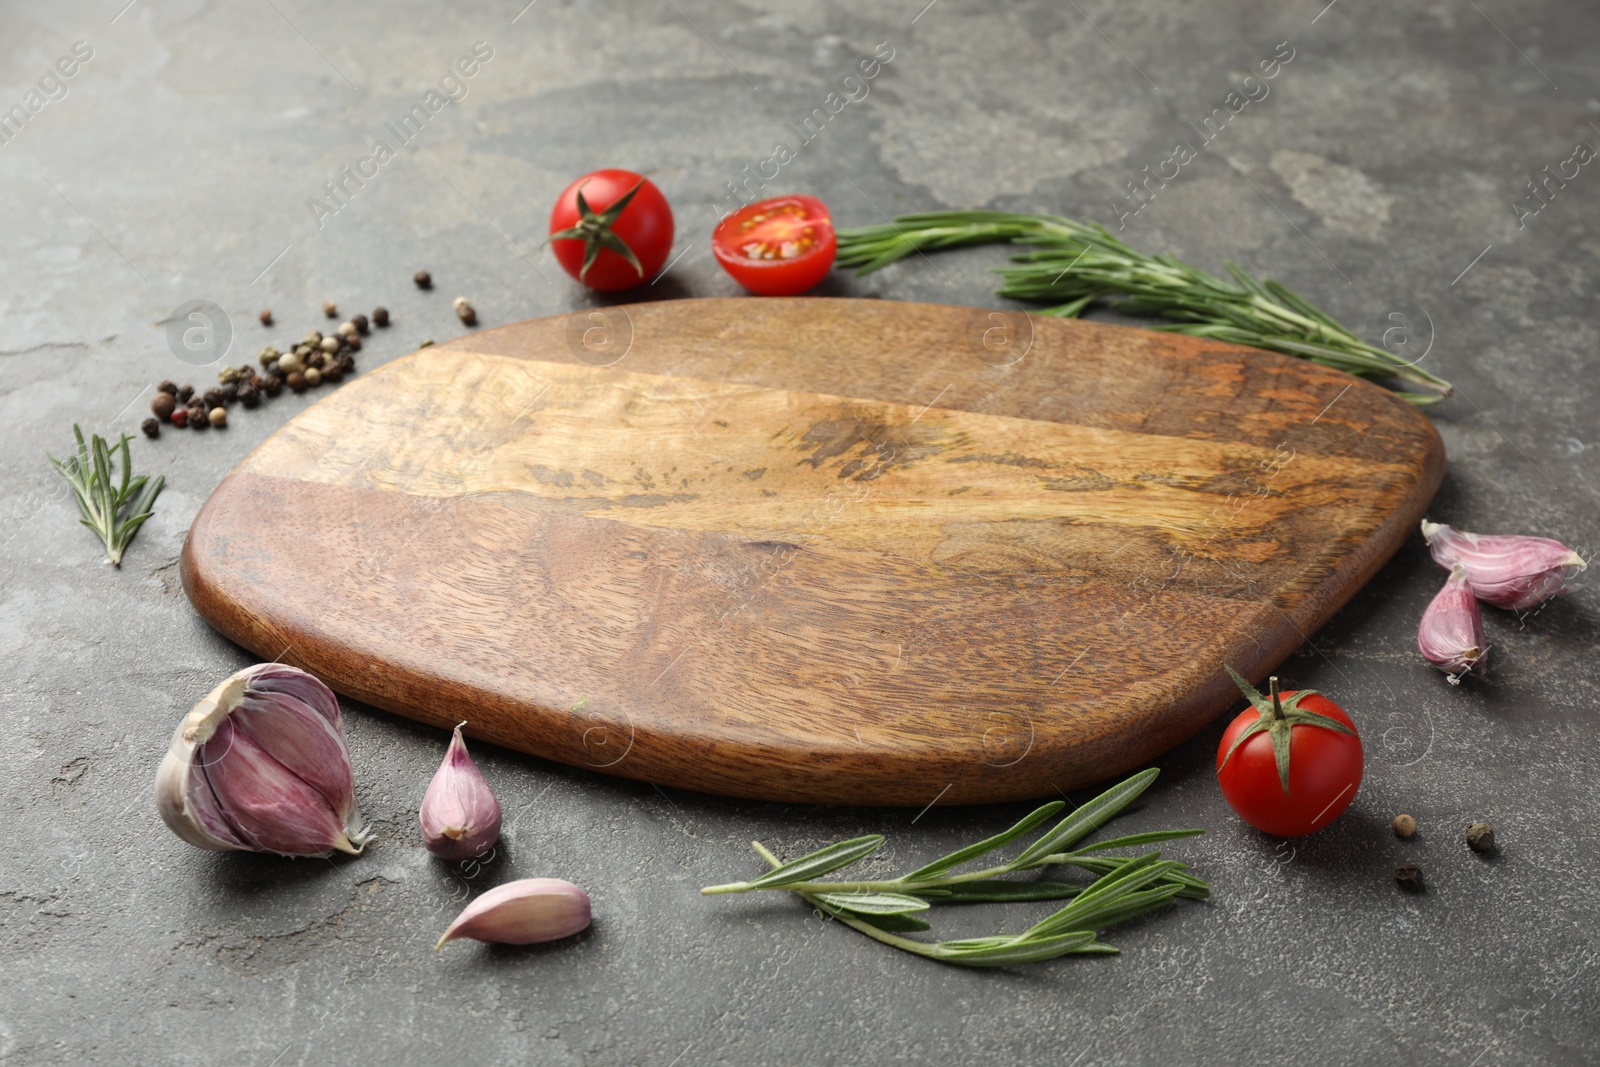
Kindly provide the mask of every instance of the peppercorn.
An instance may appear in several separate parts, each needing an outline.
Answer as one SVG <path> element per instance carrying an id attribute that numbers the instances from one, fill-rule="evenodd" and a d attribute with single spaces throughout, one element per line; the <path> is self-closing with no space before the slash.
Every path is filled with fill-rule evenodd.
<path id="1" fill-rule="evenodd" d="M 419 345 L 419 349 L 432 346 L 435 342 L 431 339 L 424 339 Z"/>
<path id="2" fill-rule="evenodd" d="M 208 415 L 208 420 L 212 426 L 220 428 L 226 426 L 227 420 L 227 413 L 225 408 L 219 406 L 211 409 Z"/>
<path id="3" fill-rule="evenodd" d="M 247 383 L 238 389 L 238 400 L 247 408 L 256 408 L 261 400 L 261 394 L 257 386 L 252 383 Z"/>
<path id="4" fill-rule="evenodd" d="M 257 356 L 261 365 L 264 369 L 280 358 L 281 354 L 277 349 L 270 347 L 264 347 Z"/>
<path id="5" fill-rule="evenodd" d="M 1415 818 L 1408 814 L 1396 815 L 1392 822 L 1392 828 L 1397 835 L 1402 838 L 1410 838 L 1416 831 L 1417 826 Z"/>
<path id="6" fill-rule="evenodd" d="M 432 281 L 431 276 L 427 270 L 421 270 L 414 274 L 413 281 L 418 288 L 426 290 L 432 288 Z"/>
<path id="7" fill-rule="evenodd" d="M 175 397 L 178 391 L 178 387 L 170 380 L 164 380 L 156 386 L 158 392 L 166 393 Z"/>
<path id="8" fill-rule="evenodd" d="M 330 300 L 324 302 L 322 309 L 326 317 L 334 319 L 337 315 L 337 309 L 335 303 Z"/>
<path id="9" fill-rule="evenodd" d="M 187 404 L 194 394 L 194 386 L 186 384 L 179 388 L 175 395 L 180 403 Z"/>
<path id="10" fill-rule="evenodd" d="M 347 321 L 340 324 L 336 331 L 337 335 L 341 338 L 357 335 L 358 329 L 353 321 Z"/>
<path id="11" fill-rule="evenodd" d="M 389 312 L 386 307 L 380 306 L 375 308 L 372 313 L 371 320 L 373 324 L 379 327 L 388 327 L 390 320 Z"/>
<path id="12" fill-rule="evenodd" d="M 180 407 L 174 410 L 170 416 L 170 420 L 174 426 L 181 428 L 186 425 L 188 417 L 188 409 Z"/>
<path id="13" fill-rule="evenodd" d="M 276 363 L 275 367 L 278 372 L 284 375 L 305 369 L 305 358 L 297 351 L 285 355 Z"/>
<path id="14" fill-rule="evenodd" d="M 269 398 L 278 396 L 284 384 L 284 377 L 275 373 L 270 373 L 263 378 L 262 391 Z"/>
<path id="15" fill-rule="evenodd" d="M 337 359 L 336 364 L 342 376 L 355 373 L 355 360 L 350 354 L 344 354 Z"/>
<path id="16" fill-rule="evenodd" d="M 1492 826 L 1486 823 L 1476 822 L 1468 826 L 1465 832 L 1466 842 L 1471 849 L 1480 853 L 1488 853 L 1495 850 L 1495 835 Z"/>
<path id="17" fill-rule="evenodd" d="M 457 316 L 464 325 L 470 327 L 476 325 L 477 319 L 475 310 L 465 297 L 458 296 L 453 303 L 453 307 Z"/>
<path id="18" fill-rule="evenodd" d="M 302 371 L 308 368 L 319 368 L 323 366 L 329 357 L 324 353 L 320 351 L 314 351 L 306 357 L 301 368 Z"/>
<path id="19" fill-rule="evenodd" d="M 300 393 L 304 391 L 307 384 L 304 375 L 301 371 L 293 371 L 287 375 L 285 382 L 293 392 Z"/>
<path id="20" fill-rule="evenodd" d="M 226 396 L 220 388 L 210 388 L 203 394 L 202 399 L 205 407 L 208 411 L 213 408 L 224 406 L 226 402 Z"/>
<path id="21" fill-rule="evenodd" d="M 359 336 L 346 338 L 345 347 L 350 350 L 359 351 L 362 347 L 362 342 Z"/>
<path id="22" fill-rule="evenodd" d="M 319 370 L 324 381 L 332 383 L 337 383 L 342 379 L 344 372 L 339 361 L 333 360 Z"/>
<path id="23" fill-rule="evenodd" d="M 367 316 L 363 314 L 357 313 L 350 320 L 360 334 L 365 335 L 369 332 L 369 321 Z"/>
<path id="24" fill-rule="evenodd" d="M 177 406 L 175 398 L 172 394 L 165 391 L 158 391 L 152 400 L 150 407 L 154 415 L 161 419 L 166 419 L 170 417 Z"/>
<path id="25" fill-rule="evenodd" d="M 304 380 L 307 387 L 315 387 L 320 385 L 322 380 L 322 374 L 320 369 L 314 365 L 306 369 L 303 373 Z"/>
<path id="26" fill-rule="evenodd" d="M 321 350 L 326 353 L 333 353 L 337 352 L 340 346 L 340 340 L 336 337 L 329 336 L 324 338 L 320 344 Z"/>
<path id="27" fill-rule="evenodd" d="M 148 437 L 153 439 L 159 437 L 160 431 L 160 422 L 155 418 L 146 418 L 141 422 L 140 427 L 141 431 Z"/>
<path id="28" fill-rule="evenodd" d="M 1414 892 L 1419 892 L 1423 890 L 1424 886 L 1422 869 L 1417 864 L 1409 863 L 1396 866 L 1394 872 L 1394 878 L 1401 888 Z"/>
<path id="29" fill-rule="evenodd" d="M 231 403 L 237 399 L 238 389 L 238 379 L 236 378 L 220 388 L 225 401 Z"/>
<path id="30" fill-rule="evenodd" d="M 188 422 L 191 429 L 200 430 L 206 429 L 210 425 L 206 408 L 201 403 L 197 402 L 188 406 Z"/>

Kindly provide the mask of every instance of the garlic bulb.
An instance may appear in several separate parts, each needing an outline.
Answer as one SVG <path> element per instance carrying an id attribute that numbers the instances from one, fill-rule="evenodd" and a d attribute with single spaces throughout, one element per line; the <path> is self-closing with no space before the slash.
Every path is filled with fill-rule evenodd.
<path id="1" fill-rule="evenodd" d="M 1526 611 L 1563 592 L 1566 581 L 1587 567 L 1579 553 L 1550 538 L 1514 535 L 1479 535 L 1423 520 L 1422 533 L 1436 562 L 1447 569 L 1460 565 L 1477 599 L 1507 610 Z"/>
<path id="2" fill-rule="evenodd" d="M 501 809 L 487 782 L 468 753 L 461 732 L 462 723 L 456 726 L 446 756 L 427 789 L 419 811 L 419 816 L 425 847 L 432 853 L 447 860 L 462 860 L 481 855 L 498 840 L 502 821 Z"/>
<path id="3" fill-rule="evenodd" d="M 289 856 L 328 856 L 335 850 L 357 855 L 371 836 L 364 828 L 354 793 L 353 776 L 336 697 L 320 680 L 292 666 L 267 662 L 237 672 L 214 689 L 179 723 L 156 777 L 156 799 L 162 819 L 182 839 L 202 849 L 267 851 Z"/>
<path id="4" fill-rule="evenodd" d="M 577 933 L 591 924 L 591 905 L 587 895 L 580 887 L 561 879 L 535 878 L 519 880 L 491 889 L 468 905 L 450 925 L 436 944 L 436 950 L 452 940 L 464 937 L 490 943 L 527 944 L 555 940 Z"/>
<path id="5" fill-rule="evenodd" d="M 1418 646 L 1425 658 L 1437 668 L 1447 674 L 1452 684 L 1459 684 L 1460 676 L 1484 663 L 1488 650 L 1485 646 L 1480 610 L 1463 568 L 1458 565 L 1453 570 L 1443 589 L 1437 594 L 1424 613 L 1418 630 Z"/>

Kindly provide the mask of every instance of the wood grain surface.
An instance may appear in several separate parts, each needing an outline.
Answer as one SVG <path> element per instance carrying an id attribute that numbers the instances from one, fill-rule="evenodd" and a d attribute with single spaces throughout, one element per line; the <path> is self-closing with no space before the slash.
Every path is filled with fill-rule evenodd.
<path id="1" fill-rule="evenodd" d="M 343 385 L 266 441 L 213 494 L 193 525 L 181 563 L 184 586 L 200 614 L 237 643 L 313 671 L 341 693 L 405 715 L 572 765 L 695 790 L 786 801 L 920 806 L 1047 796 L 1126 772 L 1190 736 L 1238 698 L 1222 663 L 1259 679 L 1331 616 L 1410 535 L 1443 475 L 1444 450 L 1429 420 L 1383 390 L 1340 373 L 1266 352 L 1154 332 L 978 309 L 861 300 L 742 298 L 629 304 L 520 323 L 423 350 Z"/>

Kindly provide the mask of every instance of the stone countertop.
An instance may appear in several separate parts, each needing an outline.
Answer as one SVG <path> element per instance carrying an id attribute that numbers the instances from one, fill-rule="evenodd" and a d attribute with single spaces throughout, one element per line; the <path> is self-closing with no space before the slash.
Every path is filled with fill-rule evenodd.
<path id="1" fill-rule="evenodd" d="M 1577 3 L 1451 0 L 1392 9 L 1357 3 L 1131 3 L 583 4 L 552 0 L 374 6 L 112 2 L 10 6 L 1 47 L 0 110 L 22 107 L 0 140 L 0 323 L 0 665 L 1 952 L 0 1057 L 4 1062 L 726 1064 L 1583 1063 L 1600 1056 L 1600 893 L 1582 872 L 1597 848 L 1597 604 L 1592 583 L 1524 620 L 1488 611 L 1493 673 L 1453 689 L 1415 655 L 1415 625 L 1441 578 L 1416 538 L 1281 671 L 1340 698 L 1367 738 L 1367 778 L 1355 806 L 1327 831 L 1285 844 L 1246 829 L 1227 810 L 1210 773 L 1220 722 L 1169 754 L 1150 800 L 1121 827 L 1206 826 L 1208 835 L 1170 848 L 1214 884 L 1215 897 L 1108 933 L 1124 953 L 987 974 L 944 967 L 887 950 L 784 899 L 700 899 L 696 889 L 753 871 L 752 837 L 792 854 L 856 833 L 886 832 L 897 864 L 994 832 L 1026 808 L 907 811 L 808 808 L 724 800 L 613 779 L 477 745 L 506 810 L 506 844 L 487 868 L 452 872 L 421 850 L 414 807 L 443 750 L 443 734 L 358 705 L 346 705 L 361 798 L 380 835 L 364 858 L 330 863 L 192 851 L 158 823 L 149 788 L 172 725 L 219 678 L 252 660 L 195 617 L 175 576 L 184 531 L 220 477 L 316 394 L 237 413 L 228 430 L 136 442 L 137 463 L 168 485 L 119 573 L 104 565 L 41 452 L 67 450 L 73 421 L 108 435 L 135 428 L 157 379 L 209 380 L 168 349 L 167 322 L 190 299 L 225 309 L 237 355 L 321 325 L 325 298 L 349 313 L 386 303 L 396 322 L 361 353 L 363 370 L 459 331 L 449 298 L 468 294 L 484 327 L 584 307 L 586 298 L 538 248 L 552 198 L 574 176 L 601 164 L 649 170 L 677 209 L 682 255 L 648 297 L 736 294 L 705 249 L 710 225 L 781 142 L 801 149 L 771 190 L 817 192 L 846 226 L 920 209 L 991 206 L 1101 220 L 1136 247 L 1273 275 L 1458 384 L 1458 396 L 1431 410 L 1451 457 L 1433 515 L 1468 529 L 1550 533 L 1591 555 L 1600 536 L 1595 299 L 1600 290 L 1600 171 L 1572 162 L 1576 143 L 1600 144 L 1599 10 Z M 467 896 L 488 884 L 531 874 L 567 877 L 591 890 L 597 919 L 587 935 L 530 950 L 430 943 Z M 997 248 L 914 259 L 825 291 L 891 299 L 990 304 Z M 1195 156 L 1146 204 L 1126 198 L 1182 142 Z M 1461 828 L 1478 818 L 1495 823 L 1502 849 L 1487 861 L 1464 848 Z M 1390 870 L 1412 859 L 1428 872 L 1425 895 L 1399 893 Z M 873 53 L 892 56 L 852 100 L 843 79 Z M 1402 809 L 1423 826 L 1409 843 L 1387 830 Z M 423 266 L 437 279 L 431 294 L 409 284 Z M 1276 77 L 1243 81 L 1277 55 Z"/>

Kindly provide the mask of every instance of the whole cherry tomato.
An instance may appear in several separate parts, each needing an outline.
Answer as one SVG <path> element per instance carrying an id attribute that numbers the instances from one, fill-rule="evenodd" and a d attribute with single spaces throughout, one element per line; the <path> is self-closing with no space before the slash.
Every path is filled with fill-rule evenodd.
<path id="1" fill-rule="evenodd" d="M 1346 809 L 1358 792 L 1364 768 L 1362 744 L 1351 717 L 1330 700 L 1314 690 L 1278 692 L 1276 676 L 1269 680 L 1270 697 L 1265 697 L 1229 666 L 1228 671 L 1253 706 L 1236 717 L 1224 732 L 1217 753 L 1217 778 L 1227 802 L 1243 820 L 1264 832 L 1285 838 L 1306 835 L 1327 825 Z"/>
<path id="2" fill-rule="evenodd" d="M 564 190 L 551 211 L 548 241 L 558 261 L 568 273 L 593 290 L 620 291 L 653 279 L 666 261 L 674 240 L 674 223 L 670 206 L 660 191 L 650 180 L 628 170 L 601 169 L 582 176 Z"/>
<path id="3" fill-rule="evenodd" d="M 717 260 L 740 285 L 756 294 L 780 296 L 800 294 L 816 286 L 832 267 L 836 252 L 836 239 L 830 213 L 819 199 L 802 194 L 762 200 L 748 205 L 722 219 L 712 234 L 712 249 Z"/>

